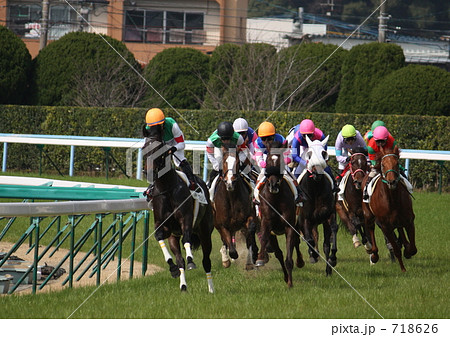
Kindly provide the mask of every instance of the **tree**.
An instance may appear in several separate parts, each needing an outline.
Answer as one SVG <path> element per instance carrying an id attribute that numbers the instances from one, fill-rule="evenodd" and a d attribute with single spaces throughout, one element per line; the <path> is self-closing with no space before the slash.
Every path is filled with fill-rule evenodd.
<path id="1" fill-rule="evenodd" d="M 198 109 L 204 98 L 206 91 L 204 84 L 208 79 L 209 73 L 208 69 L 209 57 L 198 50 L 191 48 L 183 48 L 177 47 L 163 50 L 154 57 L 150 61 L 144 70 L 144 76 L 153 88 L 149 90 L 143 103 L 147 106 L 153 106 L 162 107 L 167 106 L 167 102 L 175 108 L 186 109 Z"/>
<path id="2" fill-rule="evenodd" d="M 369 104 L 369 97 L 373 87 L 375 87 L 382 78 L 394 71 L 405 66 L 405 60 L 403 52 L 400 46 L 386 43 L 373 42 L 373 43 L 358 45 L 352 48 L 342 64 L 342 72 L 341 87 L 336 105 L 336 112 L 341 113 L 370 113 Z"/>
<path id="3" fill-rule="evenodd" d="M 280 62 L 281 73 L 285 74 L 286 78 L 281 95 L 281 100 L 286 102 L 283 108 L 287 110 L 304 111 L 309 111 L 334 112 L 341 79 L 341 69 L 344 59 L 348 52 L 333 45 L 328 45 L 320 43 L 303 43 L 285 49 L 280 52 Z"/>
<path id="4" fill-rule="evenodd" d="M 84 32 L 73 32 L 66 35 L 42 49 L 35 60 L 36 103 L 40 105 L 127 106 L 133 105 L 140 99 L 132 94 L 140 91 L 135 86 L 142 87 L 142 82 L 139 75 L 141 68 L 133 55 L 122 42 L 107 36 Z"/>
<path id="5" fill-rule="evenodd" d="M 6 27 L 0 25 L 0 104 L 27 104 L 27 96 L 31 67 L 31 56 L 24 42 Z"/>
<path id="6" fill-rule="evenodd" d="M 230 85 L 233 68 L 233 63 L 240 48 L 241 47 L 235 44 L 228 43 L 216 47 L 211 57 L 209 64 L 209 80 L 205 84 L 207 92 L 203 104 L 203 108 L 210 109 L 222 109 L 226 107 L 223 104 L 223 97 L 226 90 Z"/>
<path id="7" fill-rule="evenodd" d="M 450 112 L 450 74 L 444 70 L 434 66 L 412 65 L 408 66 L 395 71 L 380 80 L 370 94 L 370 109 L 372 113 L 379 114 L 399 114 L 420 115 L 449 116 Z"/>

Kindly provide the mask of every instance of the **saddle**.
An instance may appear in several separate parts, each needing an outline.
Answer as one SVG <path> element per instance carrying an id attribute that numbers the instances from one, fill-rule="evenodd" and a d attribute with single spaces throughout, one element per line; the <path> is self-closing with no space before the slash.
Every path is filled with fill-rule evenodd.
<path id="1" fill-rule="evenodd" d="M 207 204 L 208 203 L 205 196 L 205 193 L 200 185 L 199 184 L 197 190 L 190 190 L 190 192 L 193 198 L 203 204 Z M 176 170 L 177 173 L 180 177 L 186 184 L 186 185 L 189 189 L 189 181 L 185 173 L 184 173 L 180 171 Z"/>

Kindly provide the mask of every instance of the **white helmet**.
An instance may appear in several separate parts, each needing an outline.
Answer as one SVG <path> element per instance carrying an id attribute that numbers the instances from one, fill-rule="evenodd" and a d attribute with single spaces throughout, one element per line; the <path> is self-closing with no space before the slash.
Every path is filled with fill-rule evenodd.
<path id="1" fill-rule="evenodd" d="M 233 123 L 233 127 L 235 132 L 244 132 L 248 130 L 248 125 L 247 121 L 243 118 L 237 118 Z"/>

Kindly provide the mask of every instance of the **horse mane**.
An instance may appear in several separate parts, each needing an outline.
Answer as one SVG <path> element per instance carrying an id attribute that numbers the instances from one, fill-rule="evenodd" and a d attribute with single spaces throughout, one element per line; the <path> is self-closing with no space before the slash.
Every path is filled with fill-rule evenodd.
<path id="1" fill-rule="evenodd" d="M 367 156 L 368 156 L 368 152 L 367 148 L 362 147 L 358 147 L 351 151 L 352 154 L 361 153 Z"/>

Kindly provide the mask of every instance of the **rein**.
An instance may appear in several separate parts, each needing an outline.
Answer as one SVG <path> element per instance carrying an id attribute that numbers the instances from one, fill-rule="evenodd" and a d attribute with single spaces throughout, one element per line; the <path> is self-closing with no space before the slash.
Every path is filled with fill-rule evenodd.
<path id="1" fill-rule="evenodd" d="M 365 171 L 360 168 L 353 170 L 353 167 L 351 162 L 350 160 L 349 165 L 350 173 L 354 181 L 356 173 L 361 172 L 364 174 L 366 173 Z M 356 154 L 352 154 L 351 158 L 352 158 L 357 155 L 363 155 L 364 157 L 366 156 L 362 153 L 354 153 Z"/>

